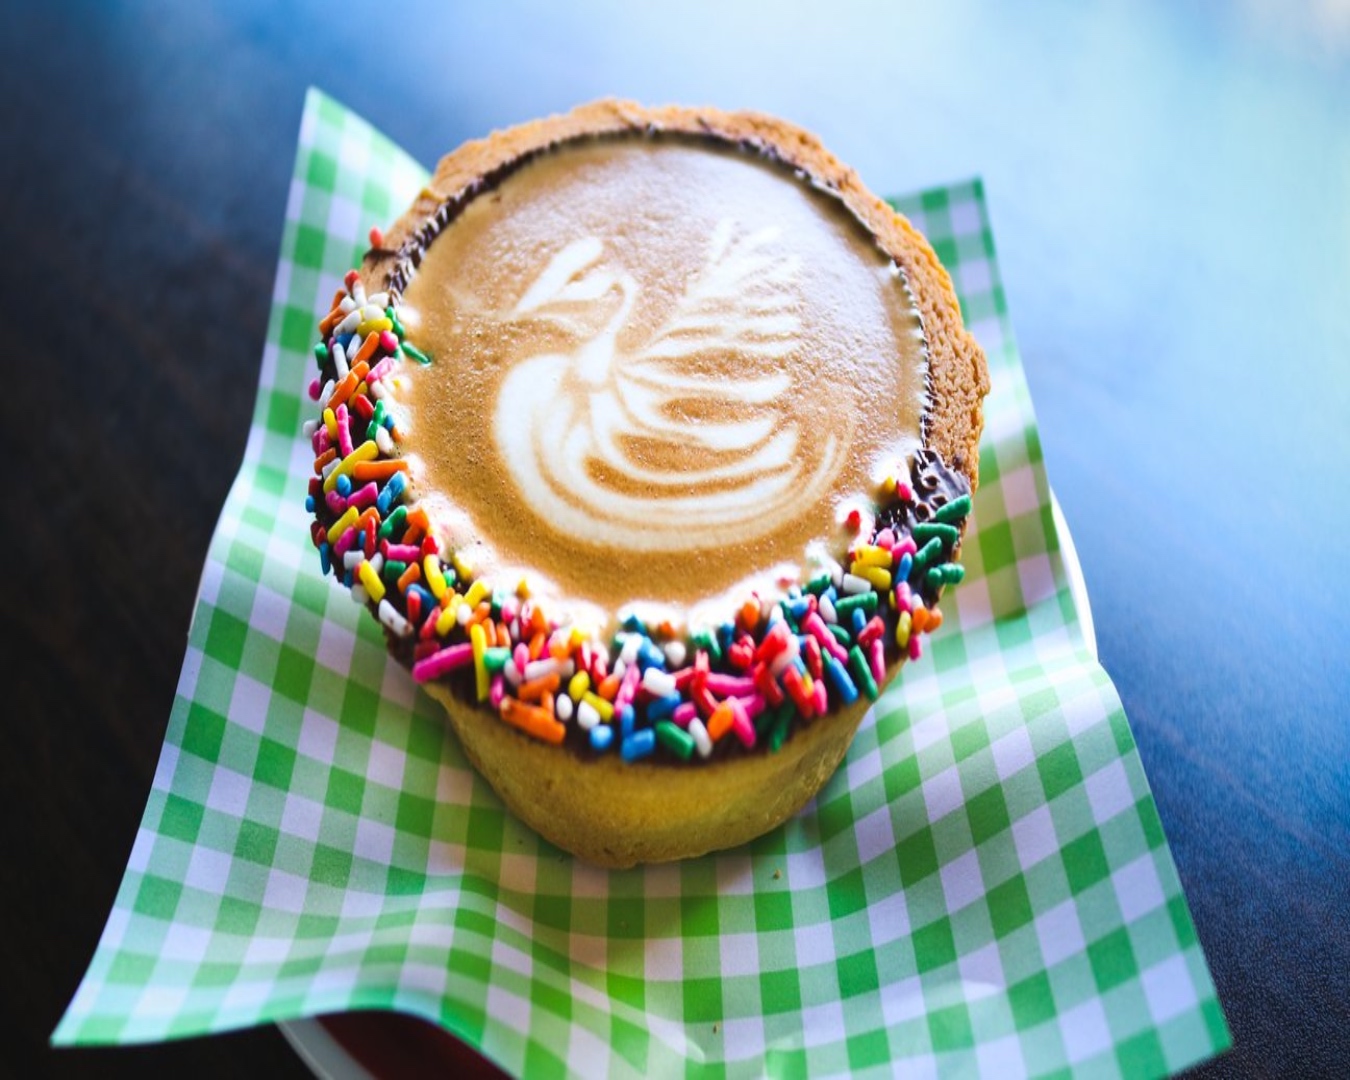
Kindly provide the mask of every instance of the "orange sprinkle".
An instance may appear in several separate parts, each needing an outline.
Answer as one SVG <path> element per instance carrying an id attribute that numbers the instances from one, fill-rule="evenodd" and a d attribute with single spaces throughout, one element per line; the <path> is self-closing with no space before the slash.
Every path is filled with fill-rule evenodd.
<path id="1" fill-rule="evenodd" d="M 366 337 L 355 358 L 355 364 L 360 364 L 369 361 L 379 346 L 380 336 L 378 332 L 372 330 Z"/>
<path id="2" fill-rule="evenodd" d="M 335 409 L 348 400 L 358 384 L 359 380 L 354 371 L 349 371 L 347 375 L 337 384 L 329 401 L 329 407 Z"/>
<path id="3" fill-rule="evenodd" d="M 400 592 L 406 593 L 411 584 L 420 580 L 421 576 L 421 569 L 418 563 L 413 562 L 408 565 L 406 570 L 401 574 L 397 580 L 397 587 Z"/>
<path id="4" fill-rule="evenodd" d="M 707 733 L 714 741 L 718 741 L 730 730 L 733 720 L 733 712 L 729 701 L 722 701 L 717 706 L 709 718 L 707 725 Z"/>
<path id="5" fill-rule="evenodd" d="M 337 457 L 338 450 L 336 446 L 331 446 L 315 459 L 315 463 L 314 470 L 317 475 L 322 475 L 325 466 Z"/>
<path id="6" fill-rule="evenodd" d="M 923 633 L 930 626 L 931 612 L 921 604 L 916 602 L 913 607 L 911 614 L 911 625 L 914 632 L 919 633 Z"/>
<path id="7" fill-rule="evenodd" d="M 530 660 L 538 660 L 542 654 L 546 643 L 546 637 L 544 631 L 538 630 L 532 637 L 528 645 Z"/>
<path id="8" fill-rule="evenodd" d="M 557 691 L 560 686 L 560 676 L 554 673 L 521 684 L 517 691 L 517 695 L 521 700 L 530 701 L 536 701 Z"/>
<path id="9" fill-rule="evenodd" d="M 565 736 L 566 728 L 543 708 L 527 704 L 512 697 L 504 697 L 500 709 L 503 720 L 532 736 L 555 745 L 561 744 Z"/>
<path id="10" fill-rule="evenodd" d="M 600 683 L 597 689 L 598 695 L 606 701 L 613 702 L 616 696 L 621 683 L 621 678 L 617 675 L 610 673 Z"/>
<path id="11" fill-rule="evenodd" d="M 564 660 L 568 658 L 570 653 L 570 642 L 565 638 L 553 638 L 549 640 L 548 649 L 550 656 L 555 659 Z"/>
<path id="12" fill-rule="evenodd" d="M 408 472 L 408 462 L 404 459 L 384 459 L 375 461 L 362 462 L 354 466 L 352 473 L 353 481 L 359 483 L 370 481 L 380 482 L 388 479 L 397 472 Z"/>
<path id="13" fill-rule="evenodd" d="M 928 610 L 928 615 L 927 632 L 931 633 L 937 630 L 942 625 L 943 617 L 941 610 L 936 607 Z"/>

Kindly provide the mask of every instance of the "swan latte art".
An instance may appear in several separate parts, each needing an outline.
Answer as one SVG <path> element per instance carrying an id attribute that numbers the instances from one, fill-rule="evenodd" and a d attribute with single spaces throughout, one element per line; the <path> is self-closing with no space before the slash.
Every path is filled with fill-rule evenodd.
<path id="1" fill-rule="evenodd" d="M 530 580 L 535 590 L 555 594 L 603 627 L 631 611 L 683 625 L 717 621 L 747 589 L 771 593 L 810 574 L 813 554 L 846 547 L 848 510 L 870 500 L 882 476 L 921 445 L 927 359 L 919 316 L 895 265 L 837 197 L 806 182 L 784 165 L 738 149 L 685 138 L 594 139 L 553 149 L 528 161 L 465 206 L 427 248 L 402 293 L 401 315 L 411 342 L 433 360 L 409 371 L 403 454 L 445 541 L 485 573 Z M 878 422 L 877 401 L 888 401 L 885 424 Z"/>

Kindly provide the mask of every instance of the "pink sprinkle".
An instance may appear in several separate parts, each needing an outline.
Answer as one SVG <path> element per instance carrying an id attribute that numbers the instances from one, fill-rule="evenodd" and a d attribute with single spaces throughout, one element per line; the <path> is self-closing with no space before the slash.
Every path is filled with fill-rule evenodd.
<path id="1" fill-rule="evenodd" d="M 616 693 L 613 704 L 616 711 L 620 710 L 631 703 L 637 691 L 642 676 L 638 666 L 635 662 L 627 667 L 621 680 L 619 689 Z"/>
<path id="2" fill-rule="evenodd" d="M 366 381 L 368 384 L 376 382 L 385 377 L 394 368 L 394 362 L 392 357 L 386 356 L 372 366 L 366 377 Z M 387 330 L 384 334 L 388 334 Z"/>
<path id="3" fill-rule="evenodd" d="M 893 530 L 887 527 L 878 534 L 874 541 L 875 546 L 884 548 L 889 550 L 895 545 L 895 538 Z"/>
<path id="4" fill-rule="evenodd" d="M 351 525 L 342 534 L 334 544 L 333 555 L 334 560 L 338 560 L 356 545 L 358 541 L 363 539 L 363 531 Z"/>
<path id="5" fill-rule="evenodd" d="M 874 680 L 880 685 L 885 680 L 885 663 L 883 639 L 879 637 L 873 640 L 868 648 L 868 656 Z M 919 636 L 911 635 L 911 641 Z"/>
<path id="6" fill-rule="evenodd" d="M 730 701 L 732 713 L 731 729 L 746 748 L 754 747 L 756 737 L 754 727 L 740 698 L 732 697 Z"/>
<path id="7" fill-rule="evenodd" d="M 380 547 L 388 560 L 405 562 L 409 563 L 419 561 L 421 553 L 420 548 L 416 545 L 396 544 L 385 542 Z"/>
<path id="8" fill-rule="evenodd" d="M 308 393 L 311 400 L 317 401 L 320 395 L 322 388 L 321 382 L 317 377 L 309 383 L 308 389 Z"/>
<path id="9" fill-rule="evenodd" d="M 918 660 L 922 654 L 921 639 L 921 635 L 916 633 L 911 633 L 908 650 L 910 660 Z"/>
<path id="10" fill-rule="evenodd" d="M 864 627 L 857 639 L 860 645 L 869 645 L 875 639 L 883 635 L 885 630 L 885 625 L 880 616 L 874 616 Z"/>
<path id="11" fill-rule="evenodd" d="M 896 492 L 901 501 L 909 503 L 914 501 L 913 493 L 909 484 L 905 482 L 898 482 Z"/>
<path id="12" fill-rule="evenodd" d="M 705 687 L 711 693 L 722 697 L 747 696 L 754 693 L 756 689 L 752 678 L 740 676 L 732 676 L 720 673 L 711 672 L 706 676 Z"/>
<path id="13" fill-rule="evenodd" d="M 814 680 L 813 689 L 813 699 L 815 714 L 822 717 L 828 709 L 828 701 L 825 683 L 823 679 Z"/>
<path id="14" fill-rule="evenodd" d="M 747 716 L 752 721 L 762 713 L 766 707 L 766 702 L 762 694 L 758 693 L 736 699 L 743 707 Z"/>
<path id="15" fill-rule="evenodd" d="M 892 550 L 893 559 L 897 560 L 901 558 L 906 554 L 914 555 L 917 551 L 917 546 L 912 536 L 907 535 L 900 541 L 896 544 Z"/>
<path id="16" fill-rule="evenodd" d="M 380 347 L 386 354 L 391 354 L 398 348 L 398 341 L 396 336 L 389 330 L 385 330 L 381 332 L 379 340 Z"/>
<path id="17" fill-rule="evenodd" d="M 336 517 L 340 517 L 345 511 L 346 503 L 342 496 L 335 489 L 326 492 L 324 496 L 326 504 Z"/>
<path id="18" fill-rule="evenodd" d="M 377 227 L 372 227 L 369 232 L 368 237 L 371 248 L 383 248 L 383 232 Z"/>
<path id="19" fill-rule="evenodd" d="M 693 702 L 686 701 L 675 707 L 672 713 L 671 718 L 674 723 L 683 728 L 687 728 L 692 720 L 697 716 L 697 709 Z"/>
<path id="20" fill-rule="evenodd" d="M 441 649 L 413 665 L 412 674 L 415 681 L 421 683 L 428 681 L 448 672 L 472 663 L 472 644 L 462 643 Z"/>
<path id="21" fill-rule="evenodd" d="M 312 443 L 316 457 L 321 456 L 331 446 L 331 441 L 327 427 L 323 424 L 319 424 L 315 430 Z"/>
<path id="22" fill-rule="evenodd" d="M 499 674 L 493 677 L 491 681 L 489 693 L 489 701 L 493 709 L 498 709 L 505 695 L 505 681 L 503 675 Z"/>
<path id="23" fill-rule="evenodd" d="M 803 621 L 802 626 L 811 636 L 815 640 L 836 659 L 845 664 L 848 662 L 848 654 L 830 632 L 818 613 L 810 612 Z"/>
<path id="24" fill-rule="evenodd" d="M 912 612 L 912 591 L 907 581 L 900 581 L 897 585 L 895 591 L 896 604 L 898 609 L 907 612 Z"/>
<path id="25" fill-rule="evenodd" d="M 347 500 L 347 505 L 362 508 L 374 504 L 378 498 L 378 486 L 372 481 L 351 493 Z"/>
<path id="26" fill-rule="evenodd" d="M 339 452 L 344 458 L 350 455 L 354 449 L 351 437 L 348 419 L 348 411 L 345 402 L 334 411 L 338 430 Z"/>
<path id="27" fill-rule="evenodd" d="M 516 645 L 513 654 L 513 660 L 518 671 L 523 673 L 527 664 L 529 663 L 529 649 L 527 643 L 521 642 Z"/>

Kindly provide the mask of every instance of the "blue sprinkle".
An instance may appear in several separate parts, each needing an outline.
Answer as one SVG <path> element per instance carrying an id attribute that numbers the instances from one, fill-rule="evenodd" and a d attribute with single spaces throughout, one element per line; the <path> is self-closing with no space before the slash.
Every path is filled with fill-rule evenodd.
<path id="1" fill-rule="evenodd" d="M 323 542 L 318 548 L 323 575 L 326 576 L 331 572 L 332 567 L 331 562 L 330 546 L 327 542 Z"/>
<path id="2" fill-rule="evenodd" d="M 387 482 L 377 498 L 377 507 L 382 517 L 388 514 L 392 504 L 401 497 L 406 486 L 405 474 L 400 471 L 393 474 Z"/>
<path id="3" fill-rule="evenodd" d="M 427 589 L 419 584 L 411 584 L 408 589 L 409 594 L 417 593 L 421 600 L 421 610 L 425 613 L 430 611 L 437 606 L 437 602 L 431 592 Z"/>
<path id="4" fill-rule="evenodd" d="M 913 556 L 907 552 L 901 558 L 896 571 L 896 580 L 908 580 L 913 566 Z"/>
<path id="5" fill-rule="evenodd" d="M 725 622 L 718 627 L 718 639 L 723 651 L 726 652 L 730 647 L 734 639 L 735 631 L 735 625 L 731 622 Z"/>
<path id="6" fill-rule="evenodd" d="M 621 625 L 622 629 L 632 632 L 642 634 L 644 631 L 644 625 L 640 617 L 635 613 L 629 613 L 623 620 Z"/>
<path id="7" fill-rule="evenodd" d="M 861 607 L 852 609 L 851 620 L 853 628 L 853 632 L 855 636 L 861 632 L 866 624 L 866 616 Z"/>
<path id="8" fill-rule="evenodd" d="M 352 487 L 350 477 L 346 474 L 340 474 L 337 478 L 335 486 L 337 493 L 344 498 L 350 495 Z"/>
<path id="9" fill-rule="evenodd" d="M 592 748 L 598 752 L 603 752 L 609 748 L 613 740 L 614 734 L 612 727 L 604 724 L 598 724 L 590 730 L 590 741 Z"/>
<path id="10" fill-rule="evenodd" d="M 809 609 L 809 601 L 803 597 L 788 602 L 787 608 L 794 618 L 798 620 L 802 619 L 806 614 Z"/>
<path id="11" fill-rule="evenodd" d="M 822 595 L 822 599 L 828 599 L 832 605 L 838 601 L 838 591 L 832 583 Z"/>
<path id="12" fill-rule="evenodd" d="M 305 509 L 308 514 L 313 514 L 315 511 L 315 501 L 312 495 L 307 495 L 305 501 Z"/>
<path id="13" fill-rule="evenodd" d="M 676 693 L 669 696 L 654 699 L 647 705 L 647 717 L 653 721 L 670 717 L 682 700 L 680 695 Z"/>
<path id="14" fill-rule="evenodd" d="M 635 720 L 635 712 L 633 706 L 630 704 L 625 706 L 617 712 L 617 717 L 622 734 L 626 737 L 633 733 Z"/>
<path id="15" fill-rule="evenodd" d="M 857 700 L 858 694 L 856 686 L 848 672 L 837 658 L 827 653 L 823 658 L 826 672 L 836 691 L 844 704 L 849 704 Z"/>
<path id="16" fill-rule="evenodd" d="M 647 728 L 633 733 L 623 739 L 621 750 L 621 755 L 624 760 L 630 762 L 649 755 L 655 750 L 655 733 L 653 729 Z M 596 727 L 593 731 L 600 729 Z"/>
<path id="17" fill-rule="evenodd" d="M 650 667 L 655 667 L 659 670 L 664 670 L 666 666 L 666 660 L 664 652 L 649 639 L 644 637 L 638 652 L 637 658 L 640 670 L 644 671 Z"/>

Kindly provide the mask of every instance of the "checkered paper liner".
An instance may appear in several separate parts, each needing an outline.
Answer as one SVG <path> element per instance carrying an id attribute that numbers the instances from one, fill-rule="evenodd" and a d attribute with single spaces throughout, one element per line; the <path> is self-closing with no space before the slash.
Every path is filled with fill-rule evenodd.
<path id="1" fill-rule="evenodd" d="M 440 1023 L 515 1075 L 709 1075 L 931 1074 L 1165 1076 L 1224 1049 L 1230 1038 L 1127 721 L 1111 681 L 1087 648 L 1065 569 L 1029 393 L 1012 336 L 979 181 L 896 201 L 950 268 L 968 324 L 987 350 L 993 382 L 963 584 L 947 594 L 944 626 L 868 714 L 840 771 L 798 817 L 747 847 L 681 863 L 611 873 L 578 863 L 516 821 L 468 764 L 435 705 L 387 655 L 378 625 L 320 570 L 303 506 L 313 453 L 302 436 L 317 320 L 374 225 L 388 225 L 426 180 L 426 170 L 333 99 L 313 89 L 306 100 L 250 439 L 210 547 L 164 747 L 121 887 L 86 975 L 52 1037 L 54 1045 L 143 1043 L 368 1007 L 401 1010 Z"/>

